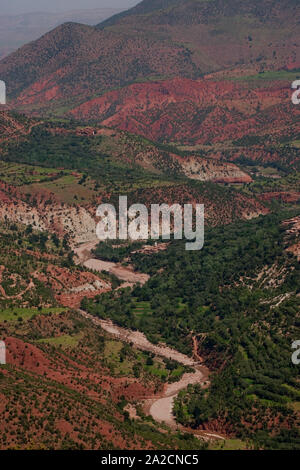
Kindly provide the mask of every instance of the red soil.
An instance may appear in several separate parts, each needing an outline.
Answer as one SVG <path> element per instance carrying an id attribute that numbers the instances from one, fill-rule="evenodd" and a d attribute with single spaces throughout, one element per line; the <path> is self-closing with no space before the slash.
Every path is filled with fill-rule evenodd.
<path id="1" fill-rule="evenodd" d="M 257 197 L 263 201 L 271 201 L 272 199 L 276 199 L 281 201 L 285 203 L 295 203 L 299 201 L 300 199 L 300 192 L 290 191 L 292 192 L 270 192 L 262 193 Z"/>
<path id="2" fill-rule="evenodd" d="M 82 298 L 86 297 L 90 298 L 107 291 L 111 289 L 110 284 L 97 276 L 89 272 L 83 272 L 78 269 L 71 271 L 68 269 L 49 264 L 46 271 L 47 274 L 39 273 L 36 276 L 39 280 L 50 286 L 54 290 L 56 299 L 60 304 L 69 307 L 79 307 L 81 302 Z"/>
<path id="3" fill-rule="evenodd" d="M 280 82 L 269 87 L 262 87 L 255 89 L 248 89 L 242 84 L 229 81 L 192 80 L 181 78 L 176 78 L 171 80 L 133 84 L 119 90 L 111 91 L 99 97 L 86 102 L 73 109 L 70 114 L 79 119 L 93 119 L 106 126 L 114 127 L 147 137 L 152 140 L 175 141 L 188 144 L 214 143 L 237 139 L 245 135 L 268 133 L 272 135 L 294 126 L 300 111 L 290 103 L 290 84 Z M 269 115 L 264 119 L 260 115 L 262 110 Z"/>

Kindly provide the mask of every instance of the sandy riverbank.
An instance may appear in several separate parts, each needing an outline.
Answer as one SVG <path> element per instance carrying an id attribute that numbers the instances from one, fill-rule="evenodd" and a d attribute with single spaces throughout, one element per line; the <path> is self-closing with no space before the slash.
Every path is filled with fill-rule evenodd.
<path id="1" fill-rule="evenodd" d="M 129 265 L 125 267 L 117 263 L 106 261 L 100 260 L 92 257 L 91 252 L 96 247 L 100 240 L 96 240 L 94 241 L 85 243 L 80 245 L 74 249 L 78 262 L 87 268 L 95 271 L 100 272 L 106 271 L 115 276 L 122 281 L 126 283 L 126 287 L 131 287 L 135 284 L 139 283 L 142 285 L 146 283 L 149 280 L 150 276 L 144 273 L 134 271 L 133 267 Z"/>

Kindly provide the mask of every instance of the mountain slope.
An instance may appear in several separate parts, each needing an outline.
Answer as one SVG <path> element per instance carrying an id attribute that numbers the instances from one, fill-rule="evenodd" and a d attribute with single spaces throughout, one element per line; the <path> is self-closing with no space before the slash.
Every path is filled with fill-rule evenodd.
<path id="1" fill-rule="evenodd" d="M 173 46 L 163 41 L 141 35 L 129 34 L 125 35 L 112 32 L 100 31 L 92 27 L 73 23 L 66 23 L 34 42 L 25 46 L 0 62 L 0 76 L 7 84 L 9 98 L 29 98 L 37 92 L 41 93 L 40 104 L 50 99 L 59 102 L 76 101 L 114 87 L 118 87 L 149 75 L 166 73 L 172 76 L 183 73 L 184 76 L 193 76 L 195 68 L 191 60 L 185 59 L 183 46 Z"/>
<path id="2" fill-rule="evenodd" d="M 121 21 L 125 18 L 136 15 L 143 15 L 151 13 L 155 11 L 164 9 L 180 3 L 181 0 L 143 0 L 137 5 L 133 7 L 128 10 L 118 13 L 98 24 L 98 28 L 103 28 L 109 26 L 115 25 Z"/>
<path id="3" fill-rule="evenodd" d="M 300 111 L 297 106 L 293 106 L 288 96 L 290 84 L 289 80 L 270 83 L 270 87 L 262 87 L 256 81 L 252 89 L 248 89 L 243 82 L 234 81 L 194 80 L 176 78 L 172 80 L 136 84 L 106 93 L 99 97 L 86 102 L 71 111 L 70 115 L 78 119 L 99 122 L 106 126 L 117 128 L 139 134 L 155 141 L 176 142 L 183 144 L 213 144 L 238 139 L 246 135 L 259 136 L 264 135 L 269 136 L 294 135 L 299 127 Z"/>
<path id="4" fill-rule="evenodd" d="M 65 22 L 70 21 L 93 25 L 98 21 L 104 20 L 112 15 L 116 14 L 120 10 L 115 8 L 98 8 L 100 9 L 78 10 L 54 13 L 48 12 L 34 12 L 17 15 L 0 15 L 0 58 L 2 58 L 30 41 L 38 39 L 41 35 Z"/>
<path id="5" fill-rule="evenodd" d="M 8 113 L 10 112 L 0 110 L 0 143 L 20 137 L 29 134 L 31 130 L 38 122 L 37 120 L 32 120 L 21 115 L 14 115 L 14 113 Z"/>
<path id="6" fill-rule="evenodd" d="M 238 15 L 244 16 L 248 15 L 265 22 L 273 23 L 278 21 L 282 15 L 289 16 L 289 9 L 296 9 L 298 5 L 297 0 L 241 0 L 147 0 L 143 0 L 136 6 L 126 11 L 117 14 L 105 20 L 97 26 L 101 28 L 130 22 L 132 18 L 139 16 L 139 20 L 143 23 L 178 24 L 214 23 L 216 18 L 225 17 L 233 18 Z"/>
<path id="7" fill-rule="evenodd" d="M 299 15 L 299 5 L 293 0 L 235 1 L 213 0 L 209 2 L 187 0 L 180 2 L 155 2 L 156 9 L 149 10 L 151 2 L 143 2 L 128 13 L 96 28 L 72 23 L 66 23 L 34 42 L 25 46 L 0 62 L 0 77 L 7 82 L 8 95 L 13 105 L 22 105 L 23 99 L 40 94 L 33 108 L 41 108 L 45 111 L 52 107 L 59 105 L 62 111 L 72 104 L 83 102 L 108 90 L 134 82 L 158 78 L 182 77 L 195 78 L 202 74 L 226 68 L 246 66 L 253 70 L 278 69 L 285 66 L 294 67 L 300 62 L 298 43 L 300 34 L 297 19 Z"/>

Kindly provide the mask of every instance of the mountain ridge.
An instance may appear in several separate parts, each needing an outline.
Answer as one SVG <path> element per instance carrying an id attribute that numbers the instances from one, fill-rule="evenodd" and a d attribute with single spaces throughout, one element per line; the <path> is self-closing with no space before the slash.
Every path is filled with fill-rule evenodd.
<path id="1" fill-rule="evenodd" d="M 187 17 L 192 22 L 201 21 L 214 21 L 214 15 L 226 16 L 233 17 L 238 14 L 247 14 L 255 16 L 259 18 L 263 21 L 268 21 L 272 22 L 276 15 L 278 6 L 284 10 L 288 7 L 298 6 L 297 0 L 242 0 L 170 0 L 143 0 L 141 3 L 130 9 L 115 15 L 105 20 L 96 26 L 102 28 L 115 25 L 133 16 L 139 16 L 139 21 L 143 20 L 143 16 L 147 16 L 151 19 L 152 14 L 163 19 L 165 15 L 170 15 L 175 20 L 180 21 L 180 15 L 185 21 Z M 176 14 L 177 10 L 181 15 Z"/>
<path id="2" fill-rule="evenodd" d="M 42 35 L 63 23 L 69 21 L 78 22 L 83 24 L 94 25 L 99 21 L 107 18 L 123 10 L 113 8 L 97 8 L 99 9 L 77 10 L 57 13 L 43 12 L 44 11 L 20 14 L 0 15 L 0 58 L 2 58 L 26 44 L 41 37 Z"/>
<path id="3" fill-rule="evenodd" d="M 0 61 L 0 77 L 7 82 L 8 96 L 13 106 L 19 106 L 18 99 L 24 95 L 30 95 L 34 89 L 43 89 L 50 93 L 54 106 L 64 108 L 70 104 L 78 104 L 114 88 L 126 86 L 137 81 L 172 78 L 176 76 L 194 79 L 212 72 L 240 67 L 249 67 L 256 71 L 277 70 L 288 67 L 295 68 L 300 62 L 300 52 L 297 45 L 300 35 L 297 19 L 299 6 L 294 0 L 254 2 L 244 1 L 238 9 L 236 0 L 225 1 L 197 2 L 187 0 L 183 3 L 172 2 L 172 8 L 156 9 L 147 15 L 133 15 L 134 12 L 142 10 L 147 3 L 143 2 L 127 12 L 119 21 L 117 16 L 111 26 L 92 27 L 75 23 L 66 23 L 55 29 Z M 40 109 L 45 104 L 41 96 Z M 271 11 L 273 20 L 267 18 Z M 156 5 L 164 4 L 159 1 Z M 229 13 L 233 15 L 229 20 Z"/>

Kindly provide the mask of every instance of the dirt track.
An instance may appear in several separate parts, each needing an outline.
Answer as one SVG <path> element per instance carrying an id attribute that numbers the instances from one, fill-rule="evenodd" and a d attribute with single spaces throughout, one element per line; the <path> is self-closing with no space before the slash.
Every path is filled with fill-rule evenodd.
<path id="1" fill-rule="evenodd" d="M 120 280 L 133 285 L 137 283 L 144 284 L 150 279 L 149 275 L 142 273 L 135 272 L 132 268 L 128 267 L 124 267 L 118 264 L 114 263 L 91 258 L 84 262 L 83 265 L 89 269 L 100 272 L 103 271 L 107 271 L 111 274 L 115 275 Z"/>

